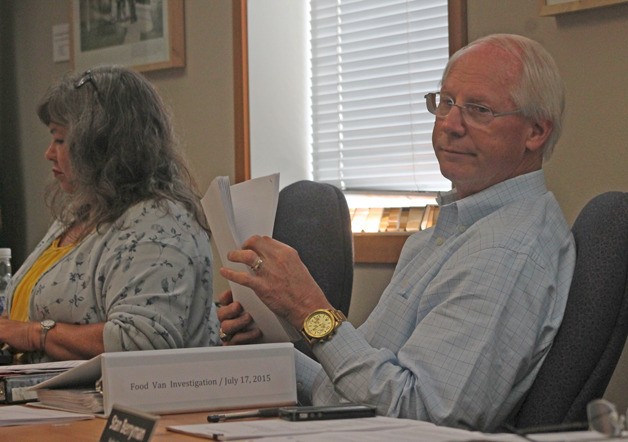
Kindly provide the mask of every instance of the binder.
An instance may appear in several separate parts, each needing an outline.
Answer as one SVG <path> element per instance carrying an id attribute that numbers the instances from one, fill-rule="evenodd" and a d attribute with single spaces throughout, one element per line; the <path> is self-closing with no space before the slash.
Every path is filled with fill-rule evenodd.
<path id="1" fill-rule="evenodd" d="M 296 403 L 296 375 L 294 349 L 293 343 L 276 343 L 239 346 L 191 348 L 185 349 L 136 351 L 104 353 L 76 367 L 31 388 L 36 391 L 46 389 L 47 400 L 40 399 L 41 405 L 56 406 L 53 402 L 55 389 L 59 390 L 59 397 L 64 396 L 63 389 L 96 388 L 102 396 L 103 414 L 109 415 L 114 404 L 125 406 L 152 413 L 175 413 L 222 409 L 292 405 Z"/>
<path id="2" fill-rule="evenodd" d="M 35 391 L 29 390 L 29 388 L 55 376 L 59 375 L 58 371 L 53 373 L 16 374 L 0 377 L 0 403 L 7 404 L 12 404 L 28 402 L 37 400 L 37 395 Z"/>

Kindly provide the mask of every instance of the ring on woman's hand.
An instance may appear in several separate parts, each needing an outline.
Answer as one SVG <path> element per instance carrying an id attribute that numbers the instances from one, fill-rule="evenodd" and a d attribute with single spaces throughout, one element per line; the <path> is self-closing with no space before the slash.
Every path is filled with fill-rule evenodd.
<path id="1" fill-rule="evenodd" d="M 229 342 L 232 336 L 228 334 L 226 334 L 220 327 L 219 332 L 219 337 L 222 342 Z"/>
<path id="2" fill-rule="evenodd" d="M 256 273 L 260 270 L 263 264 L 263 260 L 258 256 L 255 262 L 251 267 L 252 270 Z"/>

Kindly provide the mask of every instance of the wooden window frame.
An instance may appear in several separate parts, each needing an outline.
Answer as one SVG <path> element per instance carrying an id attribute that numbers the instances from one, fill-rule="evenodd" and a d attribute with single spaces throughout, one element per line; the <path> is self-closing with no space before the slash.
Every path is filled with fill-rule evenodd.
<path id="1" fill-rule="evenodd" d="M 249 97 L 247 13 L 247 0 L 232 0 L 233 49 L 234 81 L 235 177 L 236 183 L 251 179 L 250 138 Z M 376 263 L 393 264 L 397 262 L 402 247 L 410 233 L 369 233 L 355 233 L 354 238 L 354 259 L 356 263 Z M 467 9 L 466 0 L 449 0 L 448 5 L 449 24 L 450 34 L 449 38 L 450 54 L 467 44 Z"/>

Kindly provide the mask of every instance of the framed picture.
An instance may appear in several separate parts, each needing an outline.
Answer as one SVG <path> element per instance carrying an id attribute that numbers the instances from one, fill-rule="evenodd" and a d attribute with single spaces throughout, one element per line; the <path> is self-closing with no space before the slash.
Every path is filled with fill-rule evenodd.
<path id="1" fill-rule="evenodd" d="M 540 16 L 548 16 L 584 10 L 619 4 L 628 2 L 628 0 L 539 0 L 540 4 Z"/>
<path id="2" fill-rule="evenodd" d="M 185 66 L 184 11 L 184 0 L 73 0 L 71 14 L 71 58 L 73 69 L 78 71 L 102 64 L 116 64 L 130 67 L 138 71 L 146 71 Z"/>

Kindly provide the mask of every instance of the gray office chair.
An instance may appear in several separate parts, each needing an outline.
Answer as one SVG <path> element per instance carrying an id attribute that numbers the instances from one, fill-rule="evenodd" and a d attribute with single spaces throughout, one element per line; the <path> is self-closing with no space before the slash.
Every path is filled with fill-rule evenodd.
<path id="1" fill-rule="evenodd" d="M 576 243 L 577 253 L 575 270 L 563 321 L 552 346 L 538 374 L 513 423 L 516 428 L 587 422 L 586 405 L 590 400 L 602 397 L 609 382 L 627 339 L 628 331 L 628 193 L 618 192 L 607 192 L 593 198 L 581 211 L 572 228 Z"/>
<path id="2" fill-rule="evenodd" d="M 297 250 L 301 259 L 332 305 L 348 315 L 351 298 L 353 279 L 353 247 L 350 215 L 344 195 L 340 190 L 332 185 L 310 181 L 299 181 L 280 190 L 273 234 L 273 238 L 285 243 Z M 297 343 L 296 347 L 313 357 L 313 355 L 304 343 Z"/>

